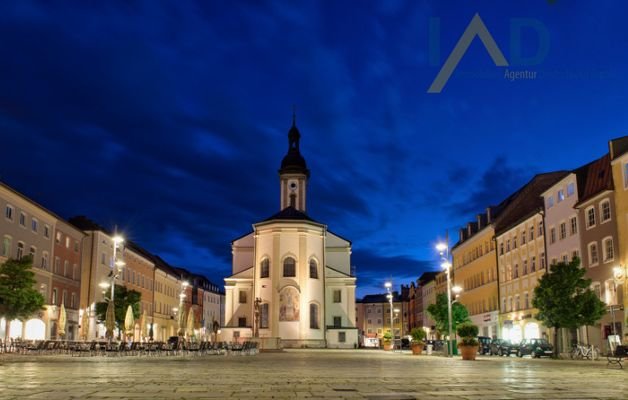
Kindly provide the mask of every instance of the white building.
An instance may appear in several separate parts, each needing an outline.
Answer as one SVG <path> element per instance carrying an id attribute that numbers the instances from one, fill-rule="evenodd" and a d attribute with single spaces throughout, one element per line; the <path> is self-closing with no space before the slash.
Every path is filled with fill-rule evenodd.
<path id="1" fill-rule="evenodd" d="M 280 212 L 263 221 L 253 224 L 253 231 L 232 242 L 233 264 L 233 275 L 225 279 L 226 296 L 225 301 L 225 326 L 222 330 L 222 340 L 232 340 L 237 337 L 254 336 L 256 329 L 259 337 L 281 342 L 282 347 L 316 347 L 353 348 L 358 343 L 358 331 L 356 327 L 355 304 L 356 278 L 350 274 L 351 243 L 329 231 L 326 225 L 315 221 L 306 214 L 307 183 L 310 175 L 299 149 L 300 134 L 293 121 L 289 134 L 289 149 L 281 164 L 280 174 Z"/>

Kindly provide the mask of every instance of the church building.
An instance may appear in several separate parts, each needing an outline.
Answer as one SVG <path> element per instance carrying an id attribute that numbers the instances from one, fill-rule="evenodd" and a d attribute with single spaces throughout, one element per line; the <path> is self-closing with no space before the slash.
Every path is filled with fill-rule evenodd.
<path id="1" fill-rule="evenodd" d="M 293 124 L 288 133 L 288 151 L 281 163 L 279 176 L 280 212 L 252 225 L 253 231 L 232 241 L 232 275 L 225 279 L 225 325 L 221 330 L 221 340 L 232 340 L 239 337 L 259 337 L 263 347 L 274 347 L 271 343 L 283 347 L 354 348 L 358 342 L 355 305 L 356 278 L 350 274 L 351 242 L 331 232 L 325 224 L 316 221 L 306 214 L 308 181 L 311 176 L 299 148 L 301 136 L 293 118 Z"/>

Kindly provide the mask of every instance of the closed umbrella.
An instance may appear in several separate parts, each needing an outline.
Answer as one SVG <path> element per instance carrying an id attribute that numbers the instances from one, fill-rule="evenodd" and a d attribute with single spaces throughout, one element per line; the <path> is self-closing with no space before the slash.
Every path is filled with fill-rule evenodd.
<path id="1" fill-rule="evenodd" d="M 141 340 L 145 335 L 145 328 L 147 319 L 146 317 L 146 313 L 145 311 L 141 314 L 140 321 L 140 327 L 139 336 Z"/>
<path id="2" fill-rule="evenodd" d="M 105 321 L 106 335 L 107 338 L 112 339 L 115 327 L 115 313 L 113 301 L 109 300 L 107 308 Z"/>
<path id="3" fill-rule="evenodd" d="M 182 306 L 179 311 L 178 326 L 178 330 L 177 332 L 178 336 L 184 336 L 185 334 L 185 320 L 186 322 L 185 315 L 185 311 Z"/>
<path id="4" fill-rule="evenodd" d="M 125 317 L 125 333 L 127 337 L 133 337 L 134 333 L 135 323 L 132 306 L 130 305 L 129 304 Z"/>
<path id="5" fill-rule="evenodd" d="M 89 324 L 88 310 L 84 310 L 82 317 L 81 326 L 81 336 L 83 340 L 87 340 L 88 336 Z"/>
<path id="6" fill-rule="evenodd" d="M 64 304 L 62 303 L 59 313 L 57 329 L 57 335 L 60 337 L 64 337 L 66 332 L 65 328 L 67 320 L 67 316 Z"/>
<path id="7" fill-rule="evenodd" d="M 192 309 L 190 309 L 188 314 L 187 323 L 187 331 L 188 337 L 192 338 L 196 335 L 194 335 L 195 322 L 194 313 Z"/>

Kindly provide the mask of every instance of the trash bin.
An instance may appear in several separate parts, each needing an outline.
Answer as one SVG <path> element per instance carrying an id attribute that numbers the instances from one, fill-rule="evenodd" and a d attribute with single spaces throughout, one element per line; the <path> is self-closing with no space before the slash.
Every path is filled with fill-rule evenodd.
<path id="1" fill-rule="evenodd" d="M 433 350 L 433 345 L 431 344 L 427 344 L 427 355 L 431 355 Z"/>

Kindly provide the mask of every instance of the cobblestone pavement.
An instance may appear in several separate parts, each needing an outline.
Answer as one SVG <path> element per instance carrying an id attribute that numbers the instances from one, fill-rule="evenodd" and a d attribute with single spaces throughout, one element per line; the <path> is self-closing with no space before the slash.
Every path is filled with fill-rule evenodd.
<path id="1" fill-rule="evenodd" d="M 7 399 L 152 399 L 203 399 L 335 398 L 383 400 L 402 399 L 608 399 L 628 399 L 628 370 L 606 368 L 606 362 L 566 361 L 487 357 L 472 362 L 435 356 L 415 356 L 377 351 L 294 350 L 280 353 L 268 353 L 252 356 L 154 357 L 128 357 L 116 358 L 96 357 L 74 358 L 67 356 L 0 356 L 0 399 Z"/>

